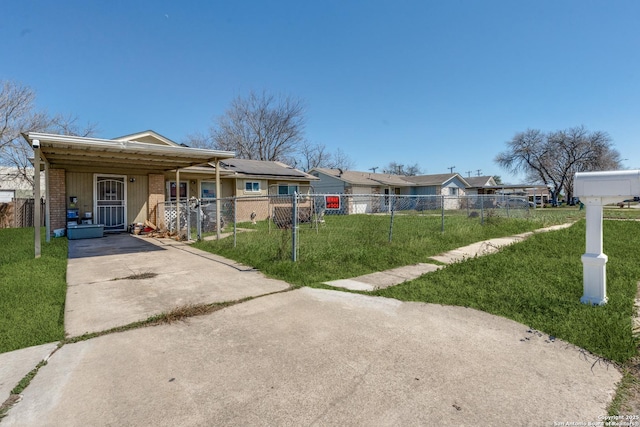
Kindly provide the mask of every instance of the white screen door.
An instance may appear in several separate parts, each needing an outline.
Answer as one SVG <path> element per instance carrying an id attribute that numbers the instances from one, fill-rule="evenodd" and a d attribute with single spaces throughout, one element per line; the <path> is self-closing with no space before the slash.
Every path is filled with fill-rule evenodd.
<path id="1" fill-rule="evenodd" d="M 126 176 L 115 176 L 111 175 L 105 176 L 97 175 L 95 179 L 96 185 L 96 190 L 95 194 L 96 200 L 96 224 L 103 224 L 105 230 L 126 230 Z"/>

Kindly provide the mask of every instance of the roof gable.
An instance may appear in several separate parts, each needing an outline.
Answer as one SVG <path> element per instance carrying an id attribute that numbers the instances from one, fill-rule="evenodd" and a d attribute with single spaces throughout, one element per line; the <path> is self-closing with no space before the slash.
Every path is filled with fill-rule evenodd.
<path id="1" fill-rule="evenodd" d="M 468 183 L 469 183 L 470 187 L 477 188 L 491 186 L 495 186 L 496 184 L 495 180 L 494 180 L 493 176 L 478 176 L 476 177 L 471 177 L 465 178 Z"/>
<path id="2" fill-rule="evenodd" d="M 428 175 L 406 176 L 405 179 L 413 183 L 417 186 L 442 186 L 453 180 L 459 180 L 464 186 L 468 186 L 468 182 L 461 176 L 457 173 L 448 174 L 436 174 Z"/>
<path id="3" fill-rule="evenodd" d="M 151 144 L 163 145 L 172 146 L 179 146 L 181 145 L 167 138 L 152 130 L 147 130 L 129 135 L 125 135 L 114 139 L 116 141 L 120 141 L 141 142 Z"/>

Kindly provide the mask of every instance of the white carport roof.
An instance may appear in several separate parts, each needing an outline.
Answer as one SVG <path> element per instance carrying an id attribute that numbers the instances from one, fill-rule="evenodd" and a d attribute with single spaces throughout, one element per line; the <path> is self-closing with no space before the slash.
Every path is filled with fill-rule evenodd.
<path id="1" fill-rule="evenodd" d="M 121 140 L 113 140 L 32 132 L 21 134 L 34 150 L 34 162 L 36 178 L 34 176 L 34 198 L 40 200 L 40 182 L 38 178 L 43 162 L 50 168 L 73 169 L 92 168 L 104 170 L 135 169 L 137 173 L 149 173 L 176 170 L 176 180 L 179 181 L 179 171 L 187 167 L 217 162 L 222 159 L 234 158 L 235 153 L 227 151 L 212 150 Z M 35 227 L 34 235 L 35 257 L 40 257 L 41 247 L 39 227 Z M 47 242 L 50 238 L 50 215 L 47 215 L 46 232 Z M 40 223 L 40 209 L 34 209 L 34 223 Z M 217 203 L 217 218 L 220 218 L 219 207 Z M 220 179 L 215 179 L 218 187 Z M 47 208 L 51 205 L 47 199 Z M 219 237 L 220 227 L 217 227 Z M 47 191 L 47 198 L 51 196 Z"/>
<path id="2" fill-rule="evenodd" d="M 234 158 L 235 153 L 228 151 L 201 149 L 177 146 L 167 146 L 148 143 L 125 141 L 119 141 L 94 138 L 30 132 L 22 135 L 33 147 L 33 141 L 39 141 L 41 157 L 47 161 L 51 167 L 58 168 L 86 167 L 94 165 L 104 168 L 111 166 L 120 168 L 131 167 L 143 172 L 174 170 L 207 163 L 222 159 Z"/>

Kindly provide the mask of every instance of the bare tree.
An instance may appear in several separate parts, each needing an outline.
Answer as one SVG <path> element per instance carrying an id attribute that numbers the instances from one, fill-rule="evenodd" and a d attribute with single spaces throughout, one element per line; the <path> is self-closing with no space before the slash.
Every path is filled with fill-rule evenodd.
<path id="1" fill-rule="evenodd" d="M 353 168 L 353 161 L 339 148 L 334 153 L 329 152 L 324 144 L 309 142 L 305 137 L 305 103 L 297 98 L 270 95 L 264 91 L 260 93 L 252 91 L 245 97 L 236 97 L 223 116 L 217 118 L 215 125 L 207 133 L 197 132 L 189 134 L 184 140 L 185 144 L 192 147 L 221 149 L 235 152 L 237 158 L 282 162 L 306 171 L 319 167 L 332 168 L 336 167 Z"/>
<path id="2" fill-rule="evenodd" d="M 528 180 L 532 183 L 541 183 L 551 188 L 554 204 L 562 190 L 569 201 L 573 196 L 573 175 L 577 172 L 610 169 L 618 169 L 620 165 L 620 155 L 614 148 L 610 137 L 603 131 L 590 132 L 583 126 L 553 132 L 544 133 L 539 130 L 529 129 L 524 132 L 518 133 L 507 143 L 508 149 L 496 156 L 495 161 L 502 167 L 512 173 L 525 173 Z"/>
<path id="3" fill-rule="evenodd" d="M 35 93 L 28 87 L 12 81 L 0 81 L 0 150 L 4 150 L 1 154 L 20 137 L 20 133 L 26 130 L 41 128 L 47 125 L 48 119 L 45 114 L 41 113 L 35 111 Z"/>
<path id="4" fill-rule="evenodd" d="M 350 157 L 345 152 L 339 148 L 333 153 L 329 152 L 324 144 L 311 143 L 305 140 L 301 145 L 300 150 L 295 158 L 290 158 L 289 164 L 306 172 L 315 168 L 331 168 L 333 169 L 340 168 L 344 170 L 353 169 L 354 163 Z"/>
<path id="5" fill-rule="evenodd" d="M 395 162 L 391 162 L 383 169 L 383 173 L 389 174 L 410 176 L 414 176 L 422 174 L 422 170 L 418 164 L 416 163 L 412 165 L 406 165 Z"/>
<path id="6" fill-rule="evenodd" d="M 200 148 L 209 149 L 214 147 L 214 143 L 211 138 L 211 136 L 201 132 L 194 132 L 187 135 L 183 140 L 183 144 L 195 148 Z"/>
<path id="7" fill-rule="evenodd" d="M 252 90 L 247 97 L 239 97 L 234 100 L 224 115 L 217 120 L 217 124 L 211 131 L 214 147 L 223 150 L 234 151 L 239 158 L 273 161 L 280 161 L 288 163 L 295 157 L 304 141 L 305 115 L 305 104 L 300 100 L 288 97 L 270 95 L 265 92 L 258 94 Z"/>
<path id="8" fill-rule="evenodd" d="M 321 144 L 314 144 L 307 141 L 305 141 L 301 144 L 297 161 L 292 165 L 305 171 L 309 171 L 311 169 L 319 167 L 331 167 L 329 164 L 332 158 L 331 154 L 327 150 L 325 145 Z"/>
<path id="9" fill-rule="evenodd" d="M 22 177 L 32 184 L 33 178 L 32 165 L 29 159 L 33 154 L 31 146 L 21 137 L 21 133 L 30 132 L 49 132 L 69 135 L 90 136 L 96 133 L 97 128 L 95 124 L 90 123 L 83 127 L 79 125 L 77 117 L 70 115 L 57 115 L 51 116 L 45 111 L 37 109 L 35 103 L 35 92 L 29 87 L 13 81 L 2 81 L 0 92 L 0 164 L 15 167 L 15 177 Z"/>
<path id="10" fill-rule="evenodd" d="M 341 169 L 346 170 L 352 169 L 356 166 L 353 161 L 342 149 L 338 148 L 334 153 L 332 153 L 326 164 L 326 167 L 336 169 Z"/>

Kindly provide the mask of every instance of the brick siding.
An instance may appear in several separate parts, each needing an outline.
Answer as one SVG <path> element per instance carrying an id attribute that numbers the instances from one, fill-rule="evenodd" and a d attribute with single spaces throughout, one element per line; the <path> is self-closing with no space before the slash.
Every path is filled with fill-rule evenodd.
<path id="1" fill-rule="evenodd" d="M 51 221 L 51 231 L 57 229 L 66 227 L 66 194 L 65 169 L 49 169 L 49 197 Z"/>

